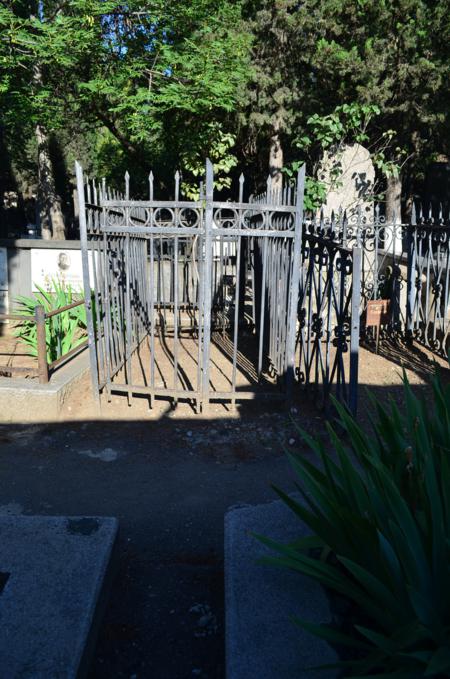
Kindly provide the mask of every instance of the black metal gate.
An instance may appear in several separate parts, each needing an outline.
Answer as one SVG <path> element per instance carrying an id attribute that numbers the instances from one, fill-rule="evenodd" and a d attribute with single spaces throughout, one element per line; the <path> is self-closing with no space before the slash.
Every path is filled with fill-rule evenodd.
<path id="1" fill-rule="evenodd" d="M 238 201 L 222 202 L 214 199 L 213 165 L 207 160 L 205 194 L 196 201 L 180 200 L 180 176 L 175 174 L 174 200 L 155 200 L 153 175 L 149 175 L 149 200 L 130 200 L 128 174 L 123 195 L 111 192 L 106 186 L 86 179 L 78 162 L 76 167 L 85 298 L 87 310 L 92 380 L 95 394 L 119 392 L 129 395 L 145 394 L 151 399 L 189 400 L 199 411 L 213 401 L 234 403 L 239 400 L 256 398 L 290 398 L 294 379 L 301 256 L 304 167 L 298 174 L 296 185 L 275 191 L 269 179 L 266 194 L 244 200 L 244 177 L 240 177 Z"/>

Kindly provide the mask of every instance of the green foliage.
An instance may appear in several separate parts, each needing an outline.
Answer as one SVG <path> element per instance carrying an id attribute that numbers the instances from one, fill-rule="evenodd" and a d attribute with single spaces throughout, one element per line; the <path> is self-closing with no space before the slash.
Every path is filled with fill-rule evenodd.
<path id="1" fill-rule="evenodd" d="M 328 149 L 333 145 L 351 142 L 355 141 L 362 144 L 368 141 L 367 128 L 373 117 L 380 114 L 379 106 L 355 102 L 336 107 L 332 114 L 324 115 L 314 114 L 307 119 L 307 127 L 311 137 L 302 136 L 295 142 L 298 148 L 308 148 L 314 142 L 319 144 L 324 149 Z"/>
<path id="2" fill-rule="evenodd" d="M 305 180 L 304 207 L 306 211 L 315 211 L 322 206 L 326 199 L 328 188 L 325 183 L 318 180 L 313 177 L 307 176 Z M 283 168 L 283 172 L 289 179 L 289 181 L 293 181 L 302 163 L 301 161 L 294 161 Z"/>
<path id="3" fill-rule="evenodd" d="M 369 148 L 380 174 L 422 176 L 425 164 L 437 154 L 449 154 L 449 92 L 450 26 L 446 4 L 421 0 L 400 0 L 395 3 L 377 0 L 172 0 L 130 0 L 125 4 L 112 0 L 75 0 L 71 2 L 8 0 L 0 4 L 0 106 L 2 154 L 10 156 L 0 169 L 0 183 L 19 183 L 28 196 L 37 187 L 36 142 L 32 142 L 38 123 L 61 150 L 69 181 L 75 156 L 81 159 L 86 169 L 117 183 L 122 180 L 125 168 L 130 171 L 135 192 L 145 194 L 150 167 L 164 192 L 172 185 L 174 167 L 186 171 L 185 189 L 192 194 L 206 155 L 214 155 L 219 187 L 226 188 L 238 165 L 246 164 L 246 176 L 257 184 L 267 176 L 268 149 L 275 135 L 288 170 L 292 162 L 306 161 L 312 178 L 323 150 L 357 140 Z M 317 202 L 321 187 L 310 183 L 311 206 Z"/>
<path id="4" fill-rule="evenodd" d="M 214 187 L 220 190 L 231 186 L 231 181 L 230 172 L 237 164 L 236 156 L 232 152 L 235 142 L 235 138 L 232 134 L 223 132 L 219 124 L 213 123 L 207 127 L 208 152 L 206 151 L 213 165 L 214 171 Z M 186 150 L 182 153 L 181 160 L 183 169 L 192 176 L 196 180 L 192 181 L 184 180 L 181 186 L 183 192 L 186 197 L 197 201 L 199 197 L 199 190 L 198 179 L 204 176 L 205 168 L 205 157 L 204 153 L 200 153 L 195 147 L 191 149 L 187 143 Z"/>
<path id="5" fill-rule="evenodd" d="M 59 358 L 78 346 L 85 340 L 87 334 L 86 327 L 86 312 L 84 304 L 54 316 L 46 320 L 46 336 L 47 358 L 49 363 Z M 50 293 L 37 285 L 38 293 L 31 297 L 21 296 L 16 300 L 19 305 L 15 313 L 28 316 L 34 317 L 36 306 L 42 305 L 47 313 L 71 304 L 76 301 L 75 294 L 70 287 L 53 280 Z M 17 323 L 14 333 L 27 347 L 30 356 L 37 356 L 37 331 L 35 322 L 23 320 Z"/>
<path id="6" fill-rule="evenodd" d="M 279 557 L 270 557 L 265 561 L 306 574 L 355 604 L 360 621 L 349 634 L 327 625 L 313 625 L 301 619 L 295 620 L 301 627 L 329 641 L 358 649 L 357 659 L 340 663 L 345 676 L 367 677 L 371 676 L 410 679 L 427 676 L 442 677 L 450 675 L 450 591 L 448 573 L 450 554 L 450 385 L 445 386 L 438 372 L 432 382 L 433 400 L 415 397 L 404 374 L 405 414 L 392 402 L 388 408 L 373 399 L 376 416 L 373 422 L 374 432 L 364 430 L 343 407 L 336 403 L 346 443 L 333 427 L 328 426 L 328 433 L 336 453 L 336 460 L 327 452 L 323 443 L 302 432 L 303 439 L 314 454 L 318 464 L 314 464 L 301 454 L 288 456 L 299 479 L 297 487 L 304 500 L 300 503 L 277 489 L 279 496 L 311 530 L 314 536 L 290 545 L 281 545 L 260 536 L 263 542 L 280 553 Z M 319 555 L 308 552 L 312 543 L 321 550 Z"/>

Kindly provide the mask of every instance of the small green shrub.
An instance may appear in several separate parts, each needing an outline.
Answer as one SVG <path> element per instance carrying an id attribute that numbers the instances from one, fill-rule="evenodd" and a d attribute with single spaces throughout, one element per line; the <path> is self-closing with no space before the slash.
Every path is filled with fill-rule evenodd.
<path id="1" fill-rule="evenodd" d="M 314 453 L 318 464 L 313 464 L 300 454 L 289 454 L 290 460 L 300 482 L 296 484 L 304 502 L 298 502 L 276 488 L 278 495 L 312 531 L 313 536 L 289 545 L 282 545 L 261 536 L 257 537 L 280 554 L 264 560 L 297 571 L 313 578 L 351 603 L 357 615 L 357 623 L 350 623 L 350 632 L 328 625 L 313 625 L 301 619 L 296 620 L 297 624 L 332 643 L 353 647 L 352 659 L 339 662 L 344 676 L 407 679 L 450 676 L 450 386 L 445 386 L 438 371 L 432 382 L 433 399 L 418 399 L 413 393 L 404 373 L 405 414 L 393 402 L 386 408 L 373 399 L 376 415 L 373 421 L 373 431 L 365 431 L 342 406 L 336 403 L 340 424 L 346 435 L 347 445 L 332 426 L 328 427 L 329 436 L 337 455 L 334 461 L 323 444 L 302 431 L 303 439 Z"/>
<path id="2" fill-rule="evenodd" d="M 47 358 L 48 362 L 54 361 L 82 343 L 87 335 L 86 326 L 86 310 L 83 304 L 46 320 L 46 336 Z M 18 306 L 16 313 L 34 318 L 36 305 L 42 305 L 47 312 L 67 306 L 78 300 L 71 287 L 52 280 L 52 290 L 48 292 L 37 285 L 38 293 L 30 297 L 22 296 L 16 299 Z M 35 322 L 25 320 L 17 323 L 14 333 L 27 347 L 30 355 L 37 356 L 37 331 Z"/>

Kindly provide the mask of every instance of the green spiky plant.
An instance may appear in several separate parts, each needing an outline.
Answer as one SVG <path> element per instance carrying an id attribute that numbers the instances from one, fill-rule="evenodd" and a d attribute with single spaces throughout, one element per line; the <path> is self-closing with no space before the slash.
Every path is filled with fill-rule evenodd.
<path id="1" fill-rule="evenodd" d="M 86 325 L 86 312 L 84 304 L 66 311 L 45 320 L 47 359 L 49 363 L 56 360 L 81 344 L 85 339 L 87 334 Z M 52 286 L 50 292 L 36 285 L 37 293 L 30 297 L 26 296 L 19 296 L 16 301 L 18 305 L 16 313 L 34 318 L 36 305 L 41 305 L 48 312 L 67 306 L 80 299 L 80 294 L 75 294 L 70 285 L 66 285 L 56 280 L 52 280 Z M 37 356 L 37 329 L 34 321 L 23 320 L 17 323 L 13 334 L 25 344 L 31 356 Z"/>
<path id="2" fill-rule="evenodd" d="M 294 621 L 303 628 L 333 644 L 352 647 L 355 659 L 342 661 L 338 665 L 345 677 L 377 677 L 401 679 L 450 676 L 450 385 L 445 386 L 438 370 L 432 382 L 432 400 L 414 396 L 404 372 L 403 382 L 405 409 L 404 415 L 393 402 L 386 408 L 374 399 L 373 431 L 364 430 L 341 405 L 335 403 L 344 436 L 339 436 L 336 429 L 328 425 L 328 433 L 337 456 L 333 460 L 323 444 L 301 431 L 303 439 L 315 455 L 317 464 L 313 464 L 300 454 L 289 454 L 290 461 L 299 479 L 296 485 L 303 501 L 295 500 L 279 489 L 275 489 L 284 502 L 311 530 L 313 536 L 289 545 L 283 545 L 257 535 L 263 543 L 278 552 L 279 556 L 269 556 L 263 561 L 292 569 L 310 577 L 349 601 L 353 606 L 360 624 L 350 624 L 351 632 L 328 625 L 313 625 L 299 618 Z"/>

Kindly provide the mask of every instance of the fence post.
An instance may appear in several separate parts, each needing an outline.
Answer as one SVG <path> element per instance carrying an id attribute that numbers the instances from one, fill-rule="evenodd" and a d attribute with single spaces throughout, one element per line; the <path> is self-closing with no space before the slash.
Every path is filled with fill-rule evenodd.
<path id="1" fill-rule="evenodd" d="M 296 341 L 300 276 L 302 263 L 301 258 L 304 196 L 305 174 L 305 164 L 298 170 L 295 221 L 295 228 L 293 242 L 292 265 L 292 273 L 291 284 L 289 294 L 287 338 L 286 355 L 286 392 L 287 402 L 290 403 L 292 399 L 292 393 L 295 374 L 295 357 Z"/>
<path id="2" fill-rule="evenodd" d="M 406 307 L 406 341 L 411 343 L 413 339 L 413 319 L 415 303 L 415 280 L 416 258 L 416 251 L 414 235 L 416 232 L 416 221 L 415 206 L 413 205 L 411 218 L 411 222 L 407 227 L 407 284 Z"/>
<path id="3" fill-rule="evenodd" d="M 42 383 L 48 383 L 48 374 L 47 351 L 46 345 L 45 314 L 45 308 L 41 305 L 37 305 L 35 308 L 35 316 L 37 336 L 37 354 L 38 360 L 39 382 Z"/>
<path id="4" fill-rule="evenodd" d="M 83 278 L 84 297 L 85 303 L 89 345 L 89 349 L 91 380 L 94 398 L 99 405 L 100 402 L 96 341 L 92 308 L 91 291 L 89 267 L 88 240 L 86 218 L 85 192 L 82 167 L 77 161 L 75 164 L 79 206 L 79 223 Z M 96 261 L 92 255 L 92 265 L 96 267 Z"/>
<path id="5" fill-rule="evenodd" d="M 209 401 L 209 364 L 210 352 L 211 330 L 212 264 L 212 257 L 213 199 L 214 177 L 213 166 L 208 157 L 206 164 L 206 185 L 205 226 L 205 233 L 204 246 L 205 250 L 204 269 L 204 276 L 203 321 L 203 352 L 202 361 L 203 365 L 202 376 L 202 408 L 208 407 Z"/>
<path id="6" fill-rule="evenodd" d="M 360 332 L 360 313 L 361 291 L 361 278 L 362 250 L 358 247 L 352 247 L 352 284 L 351 313 L 350 360 L 349 383 L 349 400 L 348 405 L 351 412 L 355 417 L 357 410 L 358 386 L 358 370 L 359 354 Z"/>

